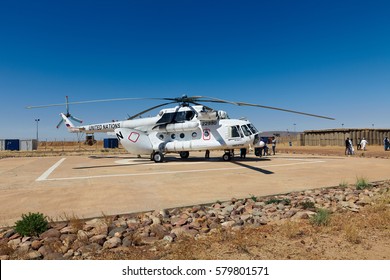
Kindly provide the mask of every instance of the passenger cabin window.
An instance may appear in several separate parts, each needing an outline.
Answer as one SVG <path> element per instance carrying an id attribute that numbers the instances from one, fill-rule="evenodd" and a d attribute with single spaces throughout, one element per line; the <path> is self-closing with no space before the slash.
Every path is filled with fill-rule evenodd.
<path id="1" fill-rule="evenodd" d="M 250 130 L 246 125 L 242 125 L 241 128 L 245 136 L 250 136 L 252 134 Z"/>

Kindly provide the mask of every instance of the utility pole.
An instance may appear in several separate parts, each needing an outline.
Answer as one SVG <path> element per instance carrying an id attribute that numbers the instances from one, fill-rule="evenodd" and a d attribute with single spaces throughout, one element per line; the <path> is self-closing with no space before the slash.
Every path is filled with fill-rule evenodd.
<path id="1" fill-rule="evenodd" d="M 39 137 L 38 136 L 38 124 L 40 120 L 39 118 L 37 119 L 35 119 L 36 125 L 36 139 L 38 142 Z"/>

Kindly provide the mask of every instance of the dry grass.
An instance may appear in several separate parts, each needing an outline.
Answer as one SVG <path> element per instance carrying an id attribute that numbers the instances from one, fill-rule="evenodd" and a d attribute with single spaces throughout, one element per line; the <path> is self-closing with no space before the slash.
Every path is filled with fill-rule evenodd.
<path id="1" fill-rule="evenodd" d="M 15 250 L 9 246 L 7 242 L 0 241 L 0 256 L 5 255 L 11 255 L 13 254 Z"/>
<path id="2" fill-rule="evenodd" d="M 64 213 L 64 214 L 60 216 L 60 220 L 67 221 L 68 221 L 68 225 L 74 229 L 78 231 L 78 230 L 82 230 L 84 226 L 85 222 L 86 221 L 80 218 L 76 215 L 74 213 L 71 215 Z"/>

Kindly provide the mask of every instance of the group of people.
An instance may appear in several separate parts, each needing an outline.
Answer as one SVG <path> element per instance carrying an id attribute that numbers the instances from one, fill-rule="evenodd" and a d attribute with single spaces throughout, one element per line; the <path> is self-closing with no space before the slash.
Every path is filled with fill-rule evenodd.
<path id="1" fill-rule="evenodd" d="M 270 155 L 269 150 L 269 149 L 266 143 L 265 142 L 265 146 L 261 148 L 256 148 L 260 150 L 259 154 L 260 158 L 262 156 Z M 272 144 L 272 152 L 274 156 L 276 153 L 276 144 L 277 142 L 275 137 L 273 137 L 271 142 Z M 240 158 L 246 158 L 247 152 L 247 148 L 241 148 L 240 151 Z M 210 158 L 210 152 L 211 151 L 207 150 L 205 152 L 205 158 L 208 159 Z M 234 157 L 234 149 L 230 151 L 232 156 Z"/>
<path id="2" fill-rule="evenodd" d="M 268 155 L 270 155 L 269 148 L 266 142 L 265 143 L 264 147 L 260 148 L 256 148 L 259 149 L 259 154 L 258 154 L 260 157 Z M 271 143 L 272 145 L 272 154 L 275 155 L 276 153 L 276 145 L 277 141 L 275 137 L 272 137 Z"/>
<path id="3" fill-rule="evenodd" d="M 261 157 L 263 156 L 270 155 L 269 149 L 267 145 L 267 143 L 265 143 L 264 147 L 258 148 L 256 148 L 257 152 L 255 152 L 255 154 Z M 275 155 L 276 153 L 276 144 L 277 142 L 275 137 L 272 137 L 272 142 L 271 140 L 272 148 L 272 154 Z M 240 158 L 246 158 L 247 150 L 246 148 L 241 148 L 240 151 Z"/>
<path id="4" fill-rule="evenodd" d="M 345 141 L 345 154 L 348 155 L 353 155 L 354 153 L 354 149 L 352 141 L 353 140 L 348 137 Z M 357 146 L 357 150 L 361 150 L 366 151 L 366 147 L 368 143 L 368 141 L 364 138 L 363 137 L 361 141 L 359 137 L 358 139 Z M 386 151 L 390 150 L 390 141 L 388 137 L 386 136 L 383 141 L 384 146 L 384 150 Z"/>
<path id="5" fill-rule="evenodd" d="M 345 154 L 348 155 L 352 155 L 355 153 L 352 140 L 348 136 L 347 139 L 345 141 Z M 364 138 L 363 137 L 361 141 L 359 137 L 358 139 L 357 144 L 357 150 L 361 150 L 366 151 L 366 147 L 368 143 L 368 141 Z"/>
<path id="6" fill-rule="evenodd" d="M 345 142 L 345 155 L 354 155 L 355 151 L 352 140 L 348 136 Z M 361 138 L 358 138 L 357 145 L 357 150 L 361 150 L 366 151 L 366 147 L 368 143 L 368 142 L 365 138 L 359 139 Z M 258 148 L 259 150 L 259 155 L 260 157 L 264 155 L 265 156 L 270 154 L 269 151 L 267 144 L 262 148 Z M 390 141 L 388 137 L 386 136 L 383 141 L 384 146 L 384 150 L 386 151 L 390 150 Z M 272 152 L 274 156 L 276 152 L 276 140 L 274 136 L 271 141 L 272 145 Z M 242 148 L 241 150 L 240 148 L 240 158 L 246 158 L 247 150 L 246 148 Z M 205 158 L 209 158 L 210 154 L 209 150 L 207 150 L 205 154 Z M 234 149 L 233 152 L 234 154 Z"/>

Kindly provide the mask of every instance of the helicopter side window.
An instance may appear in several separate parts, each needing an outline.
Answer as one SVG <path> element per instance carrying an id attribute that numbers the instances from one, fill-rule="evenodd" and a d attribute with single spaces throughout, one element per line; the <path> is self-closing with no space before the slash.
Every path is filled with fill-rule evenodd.
<path id="1" fill-rule="evenodd" d="M 192 119 L 194 115 L 194 112 L 190 111 L 183 111 L 181 112 L 177 112 L 175 117 L 174 118 L 175 122 L 183 122 L 188 121 Z"/>
<path id="2" fill-rule="evenodd" d="M 164 113 L 161 117 L 157 122 L 157 124 L 164 123 L 171 123 L 174 117 L 174 114 L 176 113 Z"/>
<path id="3" fill-rule="evenodd" d="M 192 120 L 195 114 L 193 111 L 186 111 L 186 119 L 187 121 Z"/>
<path id="4" fill-rule="evenodd" d="M 248 127 L 246 125 L 242 125 L 241 128 L 245 136 L 250 136 L 252 134 Z"/>

